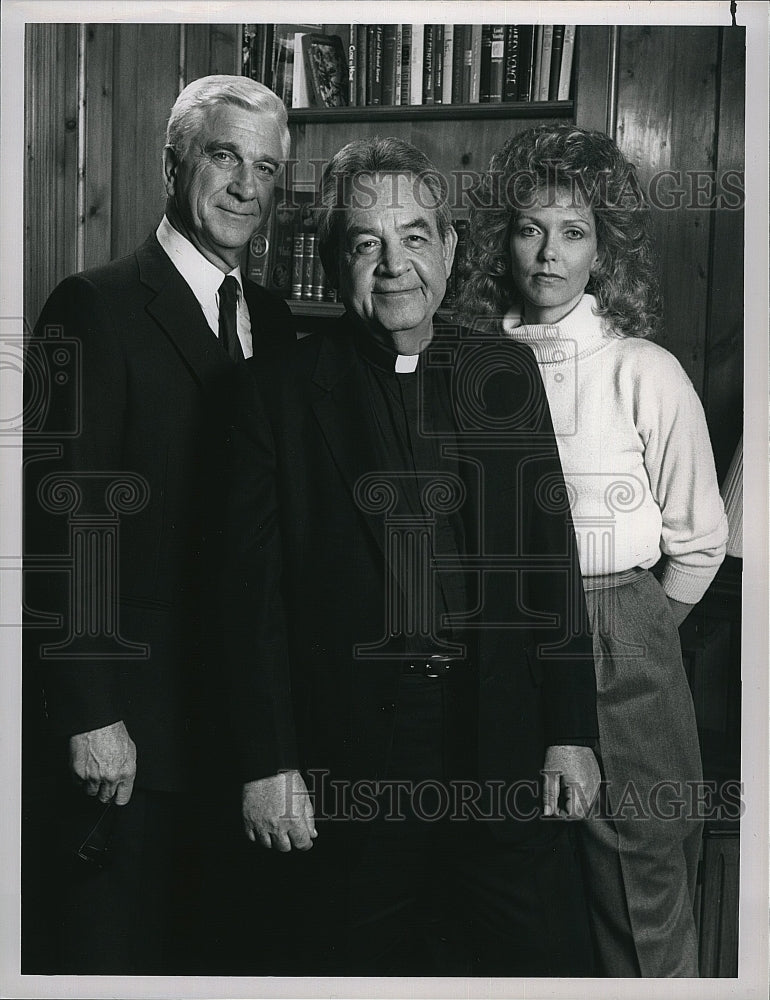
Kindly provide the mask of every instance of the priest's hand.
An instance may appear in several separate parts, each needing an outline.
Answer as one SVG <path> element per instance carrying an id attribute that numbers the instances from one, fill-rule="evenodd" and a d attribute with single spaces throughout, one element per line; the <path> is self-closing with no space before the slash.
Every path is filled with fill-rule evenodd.
<path id="1" fill-rule="evenodd" d="M 298 770 L 289 770 L 269 777 L 245 783 L 242 790 L 242 815 L 245 833 L 250 840 L 285 853 L 293 849 L 304 851 L 311 848 L 317 835 L 312 804 L 303 778 Z"/>

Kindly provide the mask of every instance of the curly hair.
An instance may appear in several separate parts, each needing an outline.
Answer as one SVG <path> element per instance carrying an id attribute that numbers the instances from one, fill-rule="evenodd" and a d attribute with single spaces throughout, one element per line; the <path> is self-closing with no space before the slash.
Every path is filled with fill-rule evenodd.
<path id="1" fill-rule="evenodd" d="M 586 290 L 596 296 L 599 312 L 620 336 L 650 337 L 656 333 L 662 313 L 650 212 L 633 165 L 627 161 L 613 140 L 603 133 L 568 124 L 538 126 L 514 136 L 492 157 L 481 197 L 472 211 L 466 268 L 456 312 L 470 326 L 483 318 L 500 316 L 518 301 L 512 278 L 509 246 L 512 222 L 540 191 L 566 190 L 594 210 L 599 262 L 593 270 Z"/>

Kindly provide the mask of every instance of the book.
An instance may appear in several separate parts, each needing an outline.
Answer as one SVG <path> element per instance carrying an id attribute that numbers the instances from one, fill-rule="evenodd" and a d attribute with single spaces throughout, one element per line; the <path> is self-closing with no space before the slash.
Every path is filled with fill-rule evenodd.
<path id="1" fill-rule="evenodd" d="M 434 104 L 434 26 L 426 23 L 423 30 L 423 64 L 422 87 L 422 103 L 426 105 Z"/>
<path id="2" fill-rule="evenodd" d="M 342 39 L 337 35 L 305 34 L 298 36 L 294 46 L 301 45 L 303 58 L 301 61 L 305 69 L 304 80 L 302 74 L 295 74 L 295 101 L 297 97 L 296 88 L 299 81 L 299 99 L 303 97 L 302 86 L 308 99 L 308 104 L 294 104 L 295 108 L 309 106 L 330 108 L 347 106 L 348 76 L 348 66 Z M 295 69 L 298 61 L 295 57 Z"/>
<path id="3" fill-rule="evenodd" d="M 470 84 L 470 88 L 468 96 L 468 104 L 479 104 L 479 89 L 481 65 L 481 28 L 483 27 L 479 24 L 471 24 L 471 62 L 470 69 L 471 73 Z"/>
<path id="4" fill-rule="evenodd" d="M 348 61 L 348 106 L 356 106 L 357 101 L 356 96 L 358 66 L 357 61 L 356 30 L 356 24 L 350 24 L 349 28 Z"/>
<path id="5" fill-rule="evenodd" d="M 252 237 L 248 245 L 246 272 L 247 278 L 264 287 L 268 281 L 268 271 L 270 242 L 268 236 L 263 232 L 259 232 Z"/>
<path id="6" fill-rule="evenodd" d="M 410 94 L 409 105 L 422 105 L 423 73 L 424 24 L 413 24 L 411 34 L 410 79 Z"/>
<path id="7" fill-rule="evenodd" d="M 388 24 L 383 27 L 382 40 L 382 92 L 381 99 L 383 105 L 390 106 L 395 105 L 396 83 L 396 58 L 397 26 L 393 24 Z M 400 64 L 400 51 L 397 59 Z"/>
<path id="8" fill-rule="evenodd" d="M 557 100 L 558 94 L 565 26 L 563 25 L 554 25 L 553 31 L 550 68 L 548 86 L 548 100 L 553 101 Z"/>
<path id="9" fill-rule="evenodd" d="M 502 101 L 507 102 L 513 102 L 519 100 L 519 50 L 520 30 L 518 25 L 507 25 L 505 29 L 505 42 L 503 88 Z"/>
<path id="10" fill-rule="evenodd" d="M 367 99 L 368 58 L 367 25 L 356 25 L 356 46 L 357 68 L 356 95 L 356 105 L 360 107 L 366 106 Z"/>
<path id="11" fill-rule="evenodd" d="M 304 233 L 295 231 L 292 235 L 291 289 L 291 293 L 290 297 L 293 299 L 301 299 L 303 287 L 303 266 L 305 235 Z"/>
<path id="12" fill-rule="evenodd" d="M 489 102 L 498 103 L 502 101 L 505 45 L 505 25 L 491 25 L 490 63 L 488 84 L 489 88 Z"/>
<path id="13" fill-rule="evenodd" d="M 408 24 L 402 24 L 401 64 L 401 105 L 410 105 L 411 89 L 411 60 L 412 38 L 412 25 Z"/>
<path id="14" fill-rule="evenodd" d="M 367 25 L 367 98 L 366 102 L 368 106 L 379 106 L 382 102 L 382 43 L 383 29 L 381 25 Z"/>
<path id="15" fill-rule="evenodd" d="M 402 101 L 402 70 L 403 66 L 402 57 L 403 25 L 399 24 L 396 27 L 395 61 L 396 67 L 394 91 L 394 105 L 401 105 Z"/>
<path id="16" fill-rule="evenodd" d="M 294 47 L 294 37 L 280 36 L 275 39 L 274 83 L 273 90 L 288 109 L 292 106 Z"/>
<path id="17" fill-rule="evenodd" d="M 452 96 L 452 103 L 458 104 L 463 103 L 464 99 L 463 93 L 465 61 L 465 25 L 454 25 L 452 67 L 452 80 L 451 84 Z"/>
<path id="18" fill-rule="evenodd" d="M 533 45 L 534 53 L 534 58 L 532 78 L 530 89 L 530 100 L 535 101 L 539 99 L 538 94 L 542 60 L 543 42 L 543 25 L 538 25 L 535 29 L 534 41 Z"/>
<path id="19" fill-rule="evenodd" d="M 576 33 L 576 25 L 566 25 L 565 29 L 560 72 L 557 100 L 569 100 L 570 95 L 572 71 Z"/>
<path id="20" fill-rule="evenodd" d="M 314 260 L 316 249 L 316 233 L 307 231 L 304 235 L 304 240 L 302 262 L 302 276 L 301 297 L 305 300 L 311 300 L 313 295 L 313 282 Z"/>
<path id="21" fill-rule="evenodd" d="M 464 25 L 462 34 L 463 40 L 462 83 L 461 85 L 462 103 L 469 103 L 471 92 L 473 52 L 472 44 L 473 40 L 472 37 L 473 25 Z"/>
<path id="22" fill-rule="evenodd" d="M 325 276 L 318 248 L 317 237 L 314 241 L 314 249 L 312 261 L 312 274 L 311 297 L 312 301 L 323 301 L 325 285 Z"/>
<path id="23" fill-rule="evenodd" d="M 454 44 L 454 25 L 447 23 L 444 27 L 444 34 L 442 88 L 442 103 L 447 105 L 452 103 L 453 99 L 453 66 Z"/>
<path id="24" fill-rule="evenodd" d="M 519 42 L 518 75 L 519 79 L 517 100 L 524 102 L 532 100 L 532 84 L 534 73 L 535 45 L 535 27 L 530 25 L 519 26 Z"/>
<path id="25" fill-rule="evenodd" d="M 294 36 L 294 50 L 291 108 L 307 108 L 311 106 L 309 91 L 305 58 L 303 56 L 304 51 L 302 42 L 307 33 L 296 32 Z"/>
<path id="26" fill-rule="evenodd" d="M 479 80 L 479 103 L 488 103 L 490 98 L 491 51 L 492 41 L 492 25 L 486 24 L 482 26 Z"/>
<path id="27" fill-rule="evenodd" d="M 433 76 L 433 100 L 434 104 L 443 104 L 443 98 L 444 52 L 444 25 L 438 24 L 433 26 L 433 47 L 434 51 L 433 56 L 434 67 Z"/>
<path id="28" fill-rule="evenodd" d="M 266 285 L 269 289 L 286 298 L 291 296 L 293 254 L 294 248 L 294 233 L 302 230 L 302 218 L 308 214 L 310 205 L 314 203 L 316 196 L 315 191 L 292 190 L 276 189 L 269 250 Z"/>
<path id="29" fill-rule="evenodd" d="M 553 34 L 554 25 L 543 25 L 542 38 L 541 59 L 538 76 L 537 100 L 542 101 L 548 101 L 548 91 L 550 74 Z"/>

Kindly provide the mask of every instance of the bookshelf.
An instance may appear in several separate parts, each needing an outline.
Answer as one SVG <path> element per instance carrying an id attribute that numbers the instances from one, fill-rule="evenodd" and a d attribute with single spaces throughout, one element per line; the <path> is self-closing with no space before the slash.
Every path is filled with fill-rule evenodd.
<path id="1" fill-rule="evenodd" d="M 453 121 L 473 119 L 473 121 L 522 119 L 571 118 L 575 104 L 571 101 L 544 102 L 514 102 L 494 104 L 476 104 L 373 106 L 334 108 L 293 108 L 288 111 L 289 125 L 308 125 L 343 122 Z"/>
<path id="2" fill-rule="evenodd" d="M 387 25 L 325 24 L 320 28 L 307 25 L 258 23 L 241 26 L 241 72 L 275 89 L 287 105 L 292 143 L 292 176 L 285 184 L 294 191 L 315 189 L 318 179 L 312 164 L 323 162 L 354 137 L 393 135 L 411 142 L 426 153 L 446 178 L 471 175 L 463 181 L 452 218 L 467 219 L 468 207 L 462 190 L 474 188 L 494 152 L 513 132 L 543 121 L 575 121 L 576 107 L 574 97 L 581 32 L 593 30 L 570 27 L 466 25 Z M 249 276 L 286 298 L 304 333 L 313 332 L 343 313 L 341 304 L 310 299 L 307 287 L 297 298 L 298 274 L 303 268 L 298 247 L 291 236 L 308 230 L 298 213 L 292 222 L 280 221 L 280 194 L 268 239 L 267 258 L 247 255 L 244 265 Z M 324 38 L 334 40 L 324 47 L 333 54 L 329 77 L 334 81 L 331 99 L 322 97 L 315 81 L 308 48 Z M 554 50 L 551 70 L 542 52 L 542 36 L 548 33 L 569 37 L 568 53 Z M 451 315 L 451 292 L 441 315 Z M 456 270 L 461 266 L 461 255 L 457 253 Z M 390 75 L 389 87 L 381 82 Z M 379 44 L 376 61 L 372 51 Z"/>

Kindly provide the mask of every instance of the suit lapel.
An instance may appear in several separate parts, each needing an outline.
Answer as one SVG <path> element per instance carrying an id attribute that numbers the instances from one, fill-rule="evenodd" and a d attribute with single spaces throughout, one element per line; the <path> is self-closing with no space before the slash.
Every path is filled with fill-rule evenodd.
<path id="1" fill-rule="evenodd" d="M 192 291 L 168 258 L 153 233 L 136 252 L 141 282 L 152 292 L 145 309 L 173 344 L 194 379 L 201 384 L 208 382 L 213 374 L 226 371 L 232 363 L 220 346 L 216 337 L 208 325 L 199 304 Z"/>
<path id="2" fill-rule="evenodd" d="M 363 519 L 383 554 L 385 542 L 383 514 L 366 510 L 357 498 L 357 486 L 362 477 L 376 470 L 376 460 L 369 413 L 365 398 L 356 355 L 348 325 L 344 323 L 345 331 L 341 336 L 323 338 L 313 377 L 318 394 L 313 402 L 313 411 L 337 466 L 351 494 L 355 508 Z"/>

